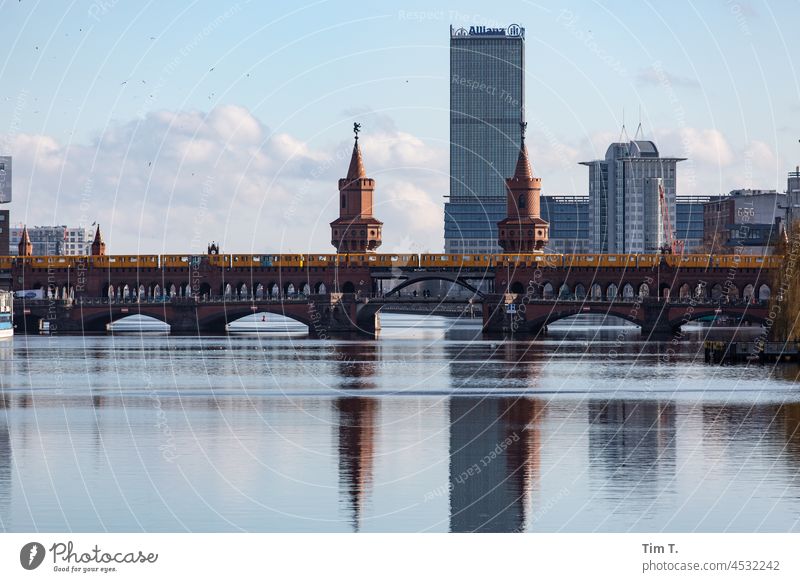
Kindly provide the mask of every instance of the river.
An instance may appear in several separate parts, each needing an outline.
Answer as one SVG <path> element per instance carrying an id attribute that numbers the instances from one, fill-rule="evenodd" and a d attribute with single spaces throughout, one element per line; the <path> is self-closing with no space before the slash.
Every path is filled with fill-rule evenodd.
<path id="1" fill-rule="evenodd" d="M 110 531 L 114 532 L 233 531 L 325 532 L 332 531 L 604 531 L 800 531 L 800 391 L 797 366 L 714 366 L 703 363 L 702 341 L 708 329 L 687 330 L 680 342 L 641 342 L 635 327 L 593 329 L 591 325 L 565 324 L 530 342 L 483 338 L 477 323 L 386 314 L 377 340 L 315 340 L 296 335 L 179 337 L 166 335 L 62 336 L 18 336 L 0 345 L 0 531 Z"/>

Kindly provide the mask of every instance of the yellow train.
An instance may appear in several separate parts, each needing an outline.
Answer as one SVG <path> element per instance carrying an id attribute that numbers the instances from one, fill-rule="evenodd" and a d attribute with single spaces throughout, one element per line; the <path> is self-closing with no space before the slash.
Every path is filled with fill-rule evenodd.
<path id="1" fill-rule="evenodd" d="M 717 255 L 700 254 L 680 255 L 636 254 L 439 254 L 388 254 L 354 253 L 350 254 L 225 254 L 203 255 L 178 254 L 162 255 L 137 255 L 0 257 L 0 271 L 9 271 L 15 266 L 26 266 L 33 269 L 97 268 L 110 269 L 130 269 L 185 268 L 206 258 L 212 267 L 249 269 L 262 267 L 321 268 L 341 267 L 360 268 L 413 268 L 479 270 L 489 268 L 623 268 L 650 268 L 658 266 L 662 260 L 673 268 L 701 268 L 776 269 L 784 263 L 782 256 Z"/>

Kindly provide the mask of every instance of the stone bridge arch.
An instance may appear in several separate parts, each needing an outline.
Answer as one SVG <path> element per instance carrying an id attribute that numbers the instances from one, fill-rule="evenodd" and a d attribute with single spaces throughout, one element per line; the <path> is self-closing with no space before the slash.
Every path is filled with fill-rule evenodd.
<path id="1" fill-rule="evenodd" d="M 100 308 L 91 310 L 84 309 L 82 318 L 81 318 L 83 330 L 87 332 L 106 332 L 106 325 L 133 315 L 138 315 L 150 317 L 164 323 L 169 324 L 165 309 L 155 307 L 147 309 L 133 309 L 132 307 L 123 305 L 118 306 L 114 305 L 104 309 Z"/>
<path id="2" fill-rule="evenodd" d="M 642 310 L 634 311 L 631 303 L 622 303 L 617 304 L 582 302 L 571 305 L 564 303 L 538 304 L 527 304 L 525 310 L 525 320 L 524 324 L 530 332 L 535 332 L 546 326 L 570 317 L 587 314 L 592 315 L 615 316 L 641 327 L 645 324 Z"/>
<path id="3" fill-rule="evenodd" d="M 197 328 L 199 332 L 224 333 L 228 324 L 255 313 L 268 313 L 282 316 L 291 319 L 308 327 L 310 332 L 313 328 L 312 315 L 308 305 L 304 303 L 293 306 L 295 308 L 287 309 L 288 305 L 283 305 L 279 304 L 259 304 L 255 310 L 249 305 L 238 306 L 222 305 L 217 306 L 213 311 L 202 315 L 198 314 L 197 321 Z"/>

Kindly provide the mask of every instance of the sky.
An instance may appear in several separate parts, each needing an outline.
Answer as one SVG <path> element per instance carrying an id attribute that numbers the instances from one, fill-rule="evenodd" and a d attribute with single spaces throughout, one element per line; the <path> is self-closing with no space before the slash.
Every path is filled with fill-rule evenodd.
<path id="1" fill-rule="evenodd" d="M 795 55 L 800 55 L 800 0 L 671 2 L 576 1 L 544 2 L 413 1 L 393 3 L 351 1 L 237 2 L 54 1 L 0 0 L 0 154 L 13 156 L 12 224 L 101 224 L 110 254 L 203 252 L 209 240 L 219 241 L 224 252 L 331 252 L 329 223 L 337 216 L 337 179 L 345 175 L 352 146 L 352 123 L 362 123 L 361 143 L 367 174 L 376 180 L 375 213 L 385 224 L 382 252 L 442 250 L 443 208 L 449 185 L 449 25 L 525 26 L 527 141 L 535 174 L 543 179 L 543 194 L 587 194 L 588 170 L 577 162 L 602 157 L 609 143 L 637 131 L 656 142 L 662 154 L 688 158 L 678 168 L 678 194 L 717 194 L 737 188 L 786 189 L 786 173 L 800 163 L 800 81 Z"/>

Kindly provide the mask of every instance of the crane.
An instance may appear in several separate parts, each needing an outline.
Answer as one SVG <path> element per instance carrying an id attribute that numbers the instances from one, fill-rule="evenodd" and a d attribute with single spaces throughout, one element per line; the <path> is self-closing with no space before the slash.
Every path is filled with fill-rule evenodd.
<path id="1" fill-rule="evenodd" d="M 659 195 L 659 204 L 661 212 L 662 226 L 666 239 L 666 244 L 661 249 L 663 254 L 683 254 L 684 246 L 684 241 L 677 239 L 671 223 L 670 214 L 662 181 L 659 181 L 658 187 Z"/>

